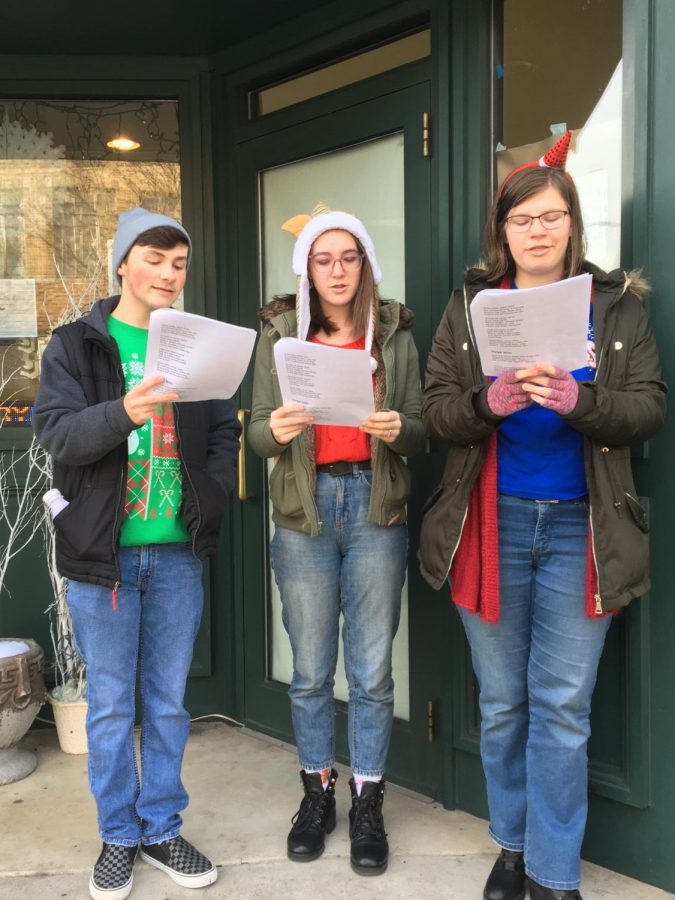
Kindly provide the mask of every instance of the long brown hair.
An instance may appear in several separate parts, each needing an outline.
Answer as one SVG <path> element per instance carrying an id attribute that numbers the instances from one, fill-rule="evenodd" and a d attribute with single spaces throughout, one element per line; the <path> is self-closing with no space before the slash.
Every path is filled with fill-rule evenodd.
<path id="1" fill-rule="evenodd" d="M 358 336 L 365 335 L 367 331 L 372 307 L 375 309 L 375 329 L 377 329 L 379 318 L 379 292 L 375 284 L 371 265 L 362 245 L 353 234 L 358 249 L 363 255 L 360 273 L 360 278 L 356 293 L 351 303 L 353 330 Z M 329 334 L 339 330 L 337 326 L 324 314 L 317 291 L 310 283 L 310 313 L 311 319 L 308 336 L 312 337 L 321 330 Z"/>
<path id="2" fill-rule="evenodd" d="M 495 198 L 486 223 L 484 251 L 482 266 L 485 270 L 487 282 L 498 282 L 506 275 L 515 275 L 515 264 L 504 235 L 506 219 L 512 209 L 549 186 L 559 190 L 570 216 L 571 232 L 564 263 L 563 277 L 568 278 L 580 273 L 585 256 L 586 243 L 579 199 L 576 187 L 571 179 L 563 170 L 544 167 L 537 167 L 524 170 L 513 175 L 509 178 Z"/>

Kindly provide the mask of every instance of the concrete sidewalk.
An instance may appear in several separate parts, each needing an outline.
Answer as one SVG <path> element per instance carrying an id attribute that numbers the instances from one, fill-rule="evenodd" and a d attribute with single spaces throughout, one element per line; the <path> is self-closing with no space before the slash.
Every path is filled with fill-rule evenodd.
<path id="1" fill-rule="evenodd" d="M 347 823 L 349 773 L 342 766 L 337 786 L 338 824 L 320 861 L 301 865 L 287 860 L 284 841 L 301 793 L 294 750 L 242 729 L 211 723 L 194 725 L 185 758 L 184 780 L 192 801 L 185 815 L 184 836 L 218 863 L 219 881 L 202 892 L 181 889 L 158 871 L 139 860 L 135 869 L 133 900 L 185 900 L 203 896 L 205 900 L 270 900 L 281 897 L 285 900 L 354 900 L 443 898 L 447 900 L 478 900 L 497 851 L 486 833 L 486 823 L 465 813 L 448 811 L 427 799 L 390 785 L 385 800 L 385 818 L 392 852 L 388 872 L 377 878 L 361 878 L 350 871 Z M 37 748 L 39 760 L 37 771 L 20 782 L 0 787 L 0 900 L 88 899 L 88 875 L 100 849 L 93 802 L 87 789 L 87 757 L 62 754 L 53 731 L 30 732 L 23 744 Z M 583 864 L 583 900 L 656 900 L 675 896 L 590 864 Z"/>

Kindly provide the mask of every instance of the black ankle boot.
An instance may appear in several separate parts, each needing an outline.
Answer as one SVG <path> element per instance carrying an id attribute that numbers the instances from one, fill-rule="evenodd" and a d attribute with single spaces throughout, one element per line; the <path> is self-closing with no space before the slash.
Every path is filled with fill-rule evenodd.
<path id="1" fill-rule="evenodd" d="M 502 849 L 491 871 L 484 888 L 484 900 L 524 900 L 526 879 L 523 855 L 523 851 L 513 851 Z"/>
<path id="2" fill-rule="evenodd" d="M 324 791 L 320 772 L 308 773 L 301 769 L 300 774 L 305 792 L 298 811 L 292 819 L 293 825 L 287 837 L 287 854 L 290 859 L 296 861 L 310 861 L 317 858 L 323 853 L 325 846 L 325 835 L 333 831 L 336 824 L 336 813 L 334 791 L 336 780 L 338 776 L 336 771 L 332 768 L 328 784 Z"/>
<path id="3" fill-rule="evenodd" d="M 382 809 L 385 785 L 384 781 L 376 782 L 363 781 L 361 789 L 361 795 L 357 795 L 353 777 L 349 783 L 352 796 L 352 806 L 349 814 L 350 824 L 351 853 L 350 857 L 352 870 L 361 875 L 379 875 L 386 870 L 388 862 L 388 846 L 382 813 Z"/>
<path id="4" fill-rule="evenodd" d="M 531 900 L 582 900 L 581 894 L 577 889 L 571 890 L 564 890 L 545 887 L 535 882 L 530 879 L 529 883 L 530 887 L 530 896 Z"/>

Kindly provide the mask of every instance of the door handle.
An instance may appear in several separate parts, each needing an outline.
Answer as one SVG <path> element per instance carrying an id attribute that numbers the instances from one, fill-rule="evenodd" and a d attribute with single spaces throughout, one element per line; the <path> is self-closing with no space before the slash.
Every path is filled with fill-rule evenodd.
<path id="1" fill-rule="evenodd" d="M 238 497 L 241 502 L 248 499 L 246 476 L 245 447 L 245 420 L 247 415 L 250 414 L 250 409 L 242 408 L 237 411 L 237 417 L 241 427 L 241 431 L 239 439 L 238 466 Z"/>

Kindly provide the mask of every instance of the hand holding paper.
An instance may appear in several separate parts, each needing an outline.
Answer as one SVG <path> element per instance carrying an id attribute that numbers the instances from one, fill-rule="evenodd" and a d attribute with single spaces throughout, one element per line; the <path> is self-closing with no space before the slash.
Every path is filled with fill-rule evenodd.
<path id="1" fill-rule="evenodd" d="M 177 401 L 179 397 L 177 393 L 166 390 L 164 376 L 153 376 L 134 386 L 124 397 L 123 402 L 124 408 L 127 414 L 137 427 L 143 426 L 156 412 L 158 404 Z"/>
<path id="2" fill-rule="evenodd" d="M 554 366 L 547 365 L 539 367 L 539 374 L 534 377 L 528 377 L 527 383 L 523 384 L 523 389 L 530 396 L 533 401 L 562 415 L 570 413 L 576 405 L 579 391 L 578 383 L 570 373 Z"/>
<path id="3" fill-rule="evenodd" d="M 284 405 L 273 411 L 270 418 L 270 429 L 275 440 L 280 444 L 287 444 L 303 431 L 305 427 L 313 421 L 313 416 L 305 415 L 303 405 L 298 403 Z"/>
<path id="4" fill-rule="evenodd" d="M 518 377 L 519 373 L 513 371 L 500 374 L 490 385 L 487 392 L 487 402 L 493 414 L 501 417 L 505 417 L 526 407 L 532 402 L 532 398 L 524 391 L 522 379 Z"/>

